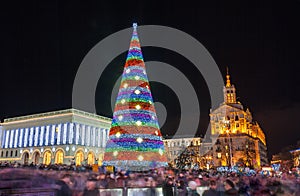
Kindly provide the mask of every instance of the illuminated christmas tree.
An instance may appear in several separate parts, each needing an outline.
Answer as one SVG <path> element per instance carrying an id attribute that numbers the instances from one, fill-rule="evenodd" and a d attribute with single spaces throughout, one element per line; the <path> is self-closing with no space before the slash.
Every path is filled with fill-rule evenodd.
<path id="1" fill-rule="evenodd" d="M 133 23 L 133 32 L 127 57 L 117 98 L 116 100 L 112 123 L 104 156 L 103 166 L 114 166 L 119 168 L 132 170 L 136 171 L 141 170 L 147 170 L 154 167 L 168 166 L 161 134 L 159 127 L 156 113 L 151 93 L 141 49 L 137 33 L 137 24 Z"/>

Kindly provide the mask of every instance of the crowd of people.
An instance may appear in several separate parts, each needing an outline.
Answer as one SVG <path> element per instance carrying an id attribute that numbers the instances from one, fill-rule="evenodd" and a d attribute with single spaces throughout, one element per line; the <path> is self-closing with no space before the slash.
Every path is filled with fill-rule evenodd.
<path id="1" fill-rule="evenodd" d="M 175 195 L 180 196 L 195 195 L 200 195 L 198 190 L 200 186 L 206 190 L 201 194 L 205 196 L 225 195 L 234 195 L 245 196 L 256 195 L 260 196 L 281 195 L 287 195 L 300 196 L 300 179 L 296 174 L 287 172 L 280 175 L 264 175 L 258 172 L 253 174 L 249 174 L 212 170 L 208 171 L 200 170 L 179 170 L 168 168 L 158 168 L 140 172 L 120 170 L 110 171 L 105 170 L 105 167 L 99 167 L 97 172 L 93 171 L 91 166 L 74 167 L 73 165 L 37 165 L 31 164 L 26 166 L 18 164 L 4 163 L 0 163 L 0 189 L 23 188 L 52 188 L 57 190 L 57 195 L 72 196 L 80 195 L 81 196 L 87 196 L 100 195 L 99 189 L 111 189 L 129 187 L 141 188 L 148 187 L 149 190 L 147 195 L 156 195 L 155 188 L 161 187 L 164 195 L 169 196 Z"/>

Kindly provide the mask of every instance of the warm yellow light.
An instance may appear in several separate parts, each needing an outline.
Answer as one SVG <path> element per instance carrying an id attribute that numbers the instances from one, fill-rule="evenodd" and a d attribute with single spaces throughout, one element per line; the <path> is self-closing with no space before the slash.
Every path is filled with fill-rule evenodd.
<path id="1" fill-rule="evenodd" d="M 155 131 L 155 134 L 158 135 L 158 131 Z"/>
<path id="2" fill-rule="evenodd" d="M 142 155 L 139 155 L 137 159 L 140 161 L 142 161 L 144 159 Z"/>
<path id="3" fill-rule="evenodd" d="M 141 78 L 139 76 L 135 76 L 135 80 L 139 80 Z"/>
<path id="4" fill-rule="evenodd" d="M 144 140 L 140 137 L 139 137 L 136 139 L 138 143 L 142 143 L 143 141 Z"/>
<path id="5" fill-rule="evenodd" d="M 116 152 L 115 150 L 113 153 L 113 156 L 117 156 L 118 154 L 117 150 Z"/>
<path id="6" fill-rule="evenodd" d="M 135 107 L 137 110 L 141 109 L 141 106 L 140 105 L 136 105 Z"/>
<path id="7" fill-rule="evenodd" d="M 140 94 L 140 90 L 135 90 L 134 93 L 136 94 Z"/>
<path id="8" fill-rule="evenodd" d="M 123 105 L 125 103 L 125 99 L 122 99 L 121 102 Z"/>
<path id="9" fill-rule="evenodd" d="M 121 135 L 121 133 L 119 132 L 118 133 L 117 131 L 116 136 L 118 139 Z"/>
<path id="10" fill-rule="evenodd" d="M 128 84 L 126 83 L 124 83 L 123 87 L 126 88 L 128 87 Z"/>
<path id="11" fill-rule="evenodd" d="M 139 126 L 143 123 L 141 121 L 137 121 L 136 124 L 138 126 Z"/>
<path id="12" fill-rule="evenodd" d="M 152 101 L 149 101 L 150 104 L 152 104 Z"/>

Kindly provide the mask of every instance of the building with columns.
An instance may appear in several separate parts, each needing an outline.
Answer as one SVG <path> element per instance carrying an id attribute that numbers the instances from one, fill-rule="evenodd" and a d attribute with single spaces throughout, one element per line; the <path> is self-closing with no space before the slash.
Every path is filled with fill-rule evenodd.
<path id="1" fill-rule="evenodd" d="M 221 166 L 232 166 L 240 164 L 245 166 L 260 167 L 268 163 L 267 158 L 267 152 L 265 134 L 257 122 L 253 120 L 252 115 L 249 109 L 244 109 L 243 105 L 238 100 L 237 102 L 236 90 L 235 86 L 231 83 L 229 74 L 227 69 L 226 84 L 223 88 L 224 98 L 224 102 L 220 104 L 220 106 L 210 112 L 210 117 L 211 131 L 210 142 L 203 143 L 203 146 L 209 148 L 208 154 L 212 159 L 212 165 L 216 167 Z"/>
<path id="2" fill-rule="evenodd" d="M 101 164 L 107 139 L 108 139 L 109 131 L 111 124 L 111 119 L 94 114 L 89 113 L 74 109 L 68 109 L 57 111 L 37 114 L 5 119 L 0 128 L 0 161 L 5 161 L 18 162 L 22 164 L 29 164 L 32 162 L 36 164 L 42 163 L 47 165 L 50 164 L 69 164 L 74 161 L 78 166 L 84 163 L 92 165 L 96 163 Z"/>

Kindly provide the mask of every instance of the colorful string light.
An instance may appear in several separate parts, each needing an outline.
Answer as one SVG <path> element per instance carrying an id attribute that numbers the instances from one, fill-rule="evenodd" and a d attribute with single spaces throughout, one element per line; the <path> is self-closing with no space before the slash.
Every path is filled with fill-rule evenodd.
<path id="1" fill-rule="evenodd" d="M 137 25 L 133 24 L 134 28 L 127 57 L 122 76 L 121 83 L 115 106 L 109 137 L 106 147 L 104 158 L 103 165 L 108 166 L 113 166 L 125 169 L 136 170 L 147 170 L 154 167 L 168 166 L 161 134 L 159 127 L 151 93 L 140 44 L 137 33 Z"/>

